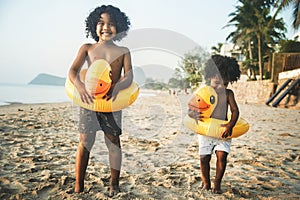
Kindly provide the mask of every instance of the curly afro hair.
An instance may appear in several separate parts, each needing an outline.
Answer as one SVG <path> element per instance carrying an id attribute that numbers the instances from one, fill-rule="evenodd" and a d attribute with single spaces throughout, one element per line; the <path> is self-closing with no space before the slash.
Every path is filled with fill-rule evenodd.
<path id="1" fill-rule="evenodd" d="M 98 7 L 93 10 L 89 15 L 85 21 L 86 25 L 86 37 L 87 37 L 91 36 L 94 40 L 98 42 L 99 41 L 99 37 L 97 36 L 96 29 L 97 24 L 99 21 L 101 14 L 106 13 L 110 15 L 112 21 L 116 26 L 117 32 L 117 36 L 112 40 L 117 41 L 118 41 L 125 37 L 127 35 L 127 31 L 128 31 L 131 24 L 129 19 L 124 12 L 120 11 L 120 9 L 115 7 L 111 5 L 103 5 L 100 7 Z"/>
<path id="2" fill-rule="evenodd" d="M 207 62 L 205 65 L 204 71 L 204 75 L 207 80 L 216 76 L 217 75 L 221 75 L 222 79 L 228 81 L 232 83 L 236 81 L 240 78 L 241 72 L 238 64 L 235 58 L 231 57 L 224 56 L 218 55 L 213 55 Z"/>

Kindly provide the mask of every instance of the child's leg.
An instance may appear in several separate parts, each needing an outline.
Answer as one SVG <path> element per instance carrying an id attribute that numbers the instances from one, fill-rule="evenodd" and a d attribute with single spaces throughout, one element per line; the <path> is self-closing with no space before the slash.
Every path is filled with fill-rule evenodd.
<path id="1" fill-rule="evenodd" d="M 84 179 L 88 163 L 89 159 L 90 151 L 94 143 L 96 133 L 91 133 L 87 134 L 80 134 L 80 139 L 77 151 L 76 160 L 75 174 L 76 176 L 75 193 L 83 192 L 84 190 Z"/>
<path id="2" fill-rule="evenodd" d="M 217 162 L 216 163 L 216 175 L 214 183 L 214 188 L 213 192 L 216 193 L 220 194 L 221 192 L 221 182 L 226 168 L 227 160 L 227 155 L 229 154 L 223 151 L 216 151 Z"/>
<path id="3" fill-rule="evenodd" d="M 110 188 L 110 195 L 112 196 L 117 193 L 119 192 L 119 180 L 121 167 L 122 157 L 122 153 L 121 149 L 120 140 L 119 136 L 115 136 L 111 134 L 105 133 L 105 142 L 109 152 L 109 160 L 111 173 Z"/>
<path id="4" fill-rule="evenodd" d="M 211 155 L 200 155 L 200 166 L 201 174 L 201 178 L 203 182 L 203 188 L 201 189 L 209 190 L 211 188 L 210 177 L 210 165 Z"/>

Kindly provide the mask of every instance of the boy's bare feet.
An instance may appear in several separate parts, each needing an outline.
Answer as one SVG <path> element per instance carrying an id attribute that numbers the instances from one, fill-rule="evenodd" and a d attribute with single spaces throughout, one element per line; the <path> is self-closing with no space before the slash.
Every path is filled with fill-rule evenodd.
<path id="1" fill-rule="evenodd" d="M 84 187 L 83 184 L 78 184 L 76 183 L 74 192 L 76 193 L 80 193 L 84 191 Z"/>
<path id="2" fill-rule="evenodd" d="M 203 184 L 201 189 L 204 190 L 210 190 L 211 188 L 210 184 Z"/>
<path id="3" fill-rule="evenodd" d="M 221 182 L 217 180 L 215 180 L 214 183 L 214 187 L 212 191 L 214 194 L 221 194 L 222 193 L 221 188 Z"/>
<path id="4" fill-rule="evenodd" d="M 217 189 L 215 188 L 211 191 L 215 194 L 222 194 L 222 193 L 221 189 Z"/>
<path id="5" fill-rule="evenodd" d="M 107 196 L 112 197 L 116 195 L 120 192 L 120 190 L 119 186 L 115 185 L 111 185 L 110 188 L 109 195 Z"/>

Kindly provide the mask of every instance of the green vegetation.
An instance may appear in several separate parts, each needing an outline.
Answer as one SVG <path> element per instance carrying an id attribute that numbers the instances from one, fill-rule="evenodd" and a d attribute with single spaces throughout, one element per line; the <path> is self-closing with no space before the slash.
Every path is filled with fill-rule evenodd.
<path id="1" fill-rule="evenodd" d="M 213 55 L 218 54 L 222 53 L 221 52 L 221 49 L 223 45 L 223 43 L 218 43 L 217 46 L 215 46 L 211 47 L 212 53 Z"/>
<path id="2" fill-rule="evenodd" d="M 158 90 L 162 90 L 170 88 L 168 86 L 168 85 L 162 82 L 154 80 L 150 78 L 146 78 L 146 79 L 145 83 L 143 87 L 147 89 Z"/>
<path id="3" fill-rule="evenodd" d="M 276 0 L 274 4 L 274 6 L 276 9 L 276 11 L 274 15 L 274 19 L 277 15 L 277 14 L 286 8 L 290 6 L 291 6 L 292 10 L 291 16 L 292 20 L 292 24 L 295 30 L 297 30 L 299 28 L 300 24 L 300 1 L 298 0 Z M 271 1 L 270 3 L 274 2 L 275 1 Z"/>
<path id="4" fill-rule="evenodd" d="M 282 18 L 278 18 L 278 14 L 288 7 L 292 7 L 291 19 L 292 17 L 292 24 L 295 30 L 299 29 L 300 19 L 300 0 L 237 0 L 235 11 L 229 14 L 230 19 L 225 27 L 233 27 L 236 29 L 228 35 L 226 39 L 239 47 L 239 51 L 244 55 L 245 59 L 242 63 L 241 68 L 245 71 L 249 70 L 251 74 L 252 80 L 256 80 L 256 74 L 259 73 L 261 80 L 264 76 L 265 79 L 270 78 L 270 72 L 264 71 L 263 66 L 266 59 L 271 57 L 272 53 L 280 51 L 281 52 L 300 52 L 300 43 L 295 41 L 287 40 L 285 35 L 286 31 L 286 26 Z M 209 53 L 199 47 L 185 54 L 175 71 L 174 77 L 169 80 L 168 84 L 156 82 L 149 82 L 147 87 L 163 89 L 164 88 L 178 88 L 182 89 L 190 87 L 197 87 L 198 83 L 202 81 L 202 66 L 209 57 Z M 223 43 L 219 43 L 215 46 L 211 47 L 212 54 L 220 54 Z"/>
<path id="5" fill-rule="evenodd" d="M 229 40 L 240 47 L 244 55 L 246 56 L 247 64 L 258 65 L 259 74 L 262 79 L 264 73 L 263 70 L 263 58 L 265 55 L 269 55 L 275 51 L 275 48 L 279 40 L 285 39 L 285 34 L 286 30 L 285 25 L 282 18 L 276 19 L 276 15 L 275 17 L 271 15 L 271 10 L 275 5 L 275 1 L 270 0 L 268 1 L 255 0 L 251 1 L 245 0 L 239 0 L 235 11 L 229 14 L 230 19 L 228 23 L 225 27 L 230 26 L 234 26 L 235 30 L 228 35 L 227 40 Z"/>
<path id="6" fill-rule="evenodd" d="M 198 86 L 198 84 L 202 82 L 202 67 L 206 61 L 207 61 L 210 56 L 210 54 L 206 51 L 200 47 L 196 47 L 196 48 L 189 52 L 184 55 L 182 59 L 178 64 L 178 68 L 175 68 L 175 72 L 173 77 L 169 79 L 168 84 L 155 80 L 147 78 L 144 86 L 143 87 L 147 89 L 162 90 L 171 88 L 184 89 L 188 88 L 193 87 L 193 88 Z"/>
<path id="7" fill-rule="evenodd" d="M 202 67 L 209 57 L 209 53 L 200 47 L 196 48 L 190 52 L 186 53 L 179 64 L 178 63 L 178 68 L 175 69 L 175 79 L 180 80 L 181 80 L 181 85 L 185 88 L 189 87 L 189 86 L 193 87 L 197 87 L 198 85 L 202 80 Z"/>
<path id="8" fill-rule="evenodd" d="M 187 79 L 178 79 L 174 77 L 170 79 L 169 78 L 168 84 L 169 88 L 177 88 L 182 89 L 187 88 L 189 87 L 189 83 Z"/>

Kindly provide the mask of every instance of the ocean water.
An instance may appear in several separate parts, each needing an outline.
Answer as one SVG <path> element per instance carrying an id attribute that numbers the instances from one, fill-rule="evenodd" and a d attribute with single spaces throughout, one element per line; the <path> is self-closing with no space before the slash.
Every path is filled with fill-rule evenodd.
<path id="1" fill-rule="evenodd" d="M 65 91 L 65 87 L 63 86 L 59 86 L 37 85 L 30 85 L 5 84 L 0 84 L 0 105 L 7 105 L 15 103 L 31 104 L 38 103 L 52 103 L 65 102 L 69 102 L 71 101 L 68 97 Z M 155 94 L 150 93 L 146 93 L 140 92 L 139 97 L 145 97 L 154 96 Z"/>
<path id="2" fill-rule="evenodd" d="M 64 86 L 59 86 L 37 85 L 30 85 L 5 84 L 0 84 L 0 105 L 6 105 L 14 103 L 22 103 L 26 104 L 39 103 L 47 103 L 66 102 L 70 101 L 66 94 Z"/>

